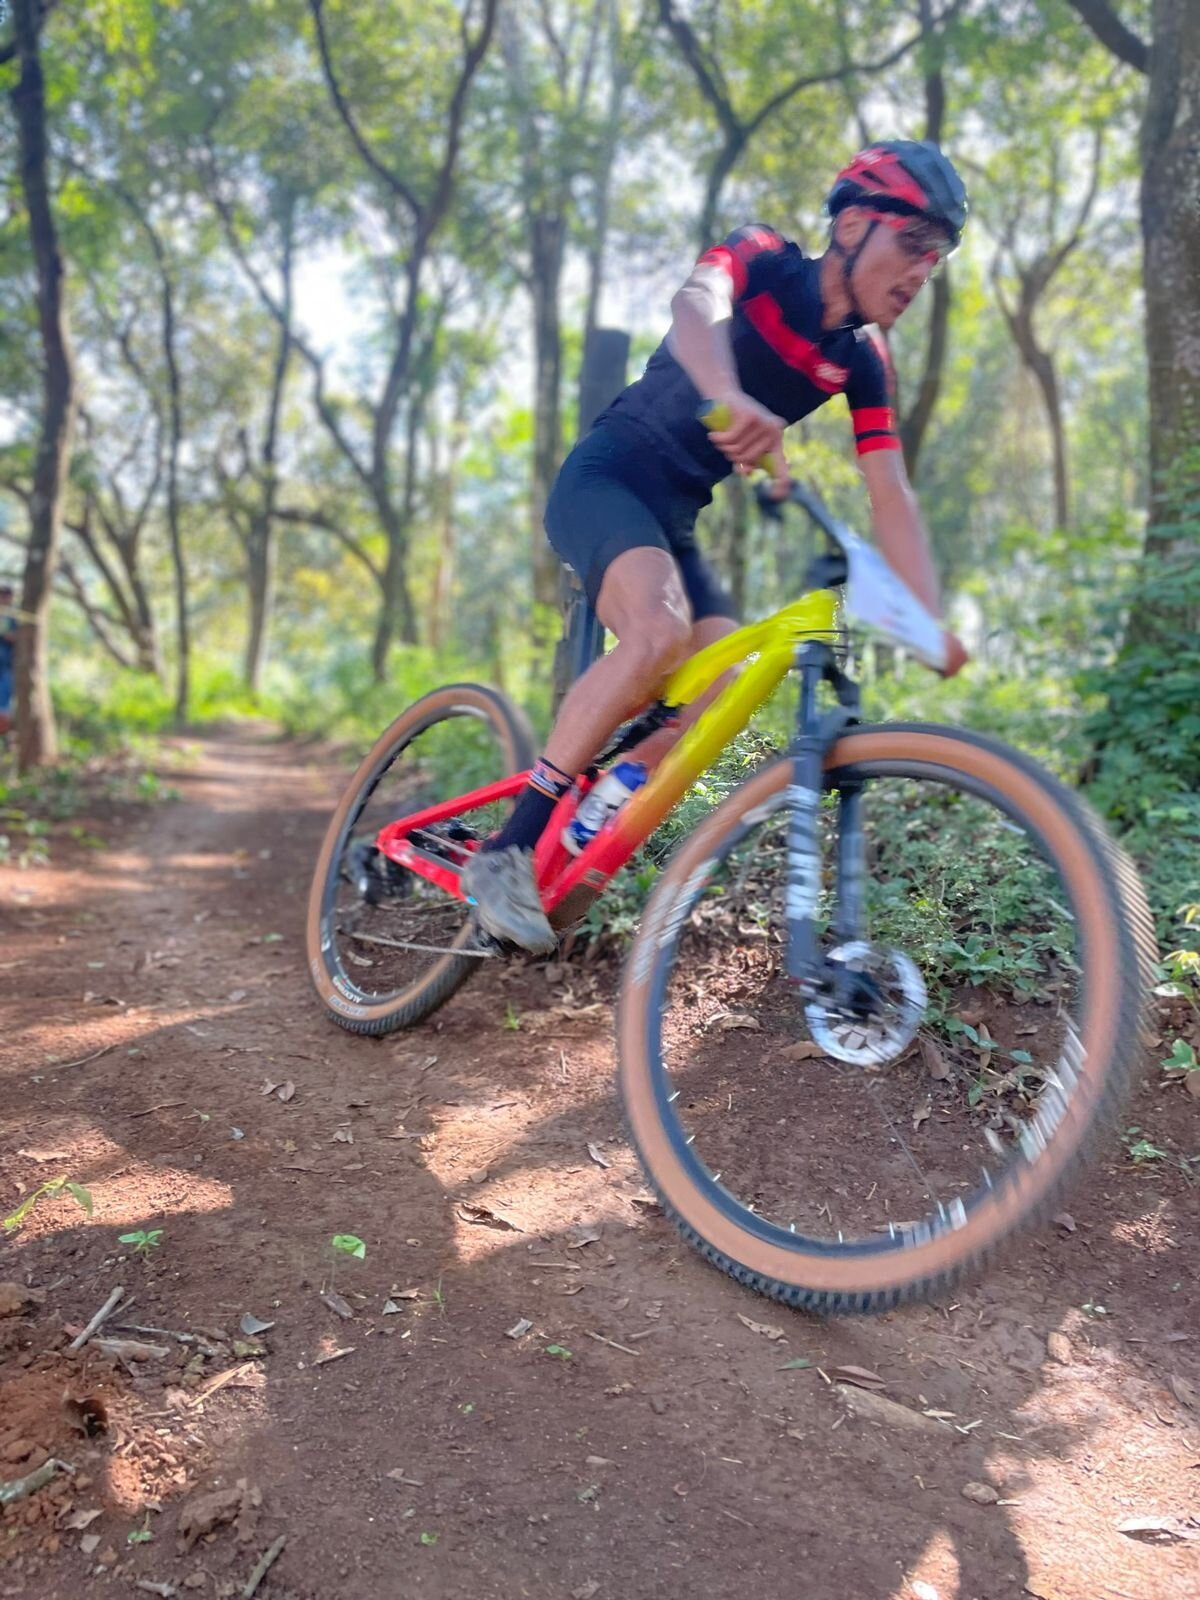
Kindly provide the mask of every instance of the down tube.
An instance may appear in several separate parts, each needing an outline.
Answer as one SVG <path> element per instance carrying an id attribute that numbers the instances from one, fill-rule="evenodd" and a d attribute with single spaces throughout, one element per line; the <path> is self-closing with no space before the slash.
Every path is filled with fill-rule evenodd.
<path id="1" fill-rule="evenodd" d="M 649 782 L 623 807 L 611 829 L 603 831 L 578 857 L 555 884 L 545 900 L 549 912 L 582 883 L 596 892 L 615 874 L 676 805 L 691 785 L 716 759 L 785 676 L 793 661 L 794 647 L 790 640 L 786 647 L 765 650 L 722 693 L 662 761 Z"/>

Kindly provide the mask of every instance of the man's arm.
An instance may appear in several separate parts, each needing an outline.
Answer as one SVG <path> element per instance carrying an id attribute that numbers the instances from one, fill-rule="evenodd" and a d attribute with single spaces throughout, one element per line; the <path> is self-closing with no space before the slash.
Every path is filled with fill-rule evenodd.
<path id="1" fill-rule="evenodd" d="M 746 269 L 734 251 L 722 244 L 701 258 L 687 281 L 670 302 L 670 329 L 666 345 L 705 400 L 720 400 L 730 409 L 730 426 L 708 436 L 739 473 L 748 475 L 765 456 L 773 457 L 777 485 L 783 490 L 787 485 L 787 464 L 784 454 L 784 421 L 743 392 L 729 332 L 734 300 L 746 281 Z"/>
<path id="2" fill-rule="evenodd" d="M 941 617 L 940 590 L 929 541 L 915 496 L 908 479 L 902 454 L 895 450 L 878 450 L 861 456 L 859 462 L 869 496 L 875 539 L 887 562 L 934 616 Z M 951 677 L 964 665 L 967 657 L 961 642 L 947 630 L 947 663 L 944 674 Z"/>

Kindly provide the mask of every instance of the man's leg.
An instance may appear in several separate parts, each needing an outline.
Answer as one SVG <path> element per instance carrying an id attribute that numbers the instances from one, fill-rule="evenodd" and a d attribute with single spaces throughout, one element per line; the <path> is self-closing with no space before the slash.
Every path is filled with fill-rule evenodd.
<path id="1" fill-rule="evenodd" d="M 537 842 L 560 796 L 627 716 L 654 699 L 666 677 L 692 650 L 691 610 L 675 560 L 663 549 L 638 546 L 618 554 L 606 570 L 596 602 L 597 615 L 619 642 L 574 684 L 564 700 L 544 753 L 504 828 L 468 867 L 463 886 L 475 901 L 481 925 L 490 933 L 533 950 L 551 950 L 557 942 L 537 895 L 528 854 Z"/>
<path id="2" fill-rule="evenodd" d="M 739 669 L 732 668 L 715 681 L 703 694 L 685 708 L 673 727 L 660 729 L 629 751 L 629 758 L 640 762 L 651 771 L 732 679 Z M 707 646 L 735 631 L 740 625 L 735 619 L 721 616 L 708 616 L 694 623 L 688 655 L 695 654 Z"/>

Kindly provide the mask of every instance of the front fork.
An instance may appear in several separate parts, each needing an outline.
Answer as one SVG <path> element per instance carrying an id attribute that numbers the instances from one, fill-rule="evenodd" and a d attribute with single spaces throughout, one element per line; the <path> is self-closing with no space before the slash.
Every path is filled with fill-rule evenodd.
<path id="1" fill-rule="evenodd" d="M 859 702 L 857 686 L 841 671 L 828 645 L 810 641 L 799 652 L 800 691 L 796 733 L 788 752 L 793 767 L 787 791 L 786 973 L 800 985 L 806 997 L 828 987 L 829 976 L 818 943 L 818 912 L 822 872 L 819 825 L 826 753 L 845 728 L 858 720 Z M 861 785 L 850 783 L 838 787 L 839 806 L 834 931 L 838 946 L 863 937 L 864 840 L 861 819 Z M 823 680 L 832 683 L 839 705 L 823 713 L 819 707 L 819 689 Z"/>

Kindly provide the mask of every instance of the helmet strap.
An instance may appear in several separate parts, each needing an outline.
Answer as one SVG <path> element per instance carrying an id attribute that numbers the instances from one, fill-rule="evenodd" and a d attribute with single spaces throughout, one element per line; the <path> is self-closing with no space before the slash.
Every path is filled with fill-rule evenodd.
<path id="1" fill-rule="evenodd" d="M 879 224 L 876 219 L 871 219 L 859 243 L 852 250 L 848 250 L 837 240 L 835 232 L 830 241 L 830 249 L 842 258 L 842 277 L 844 290 L 850 303 L 851 314 L 841 326 L 852 327 L 861 327 L 867 321 L 857 301 L 852 282 L 852 274 L 855 266 L 872 233 Z"/>

